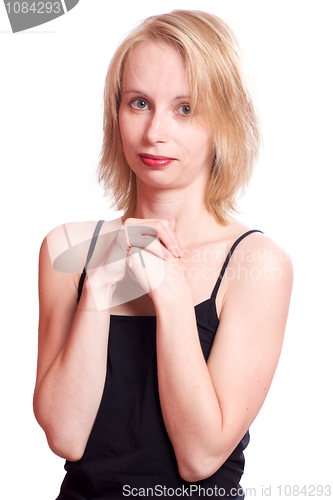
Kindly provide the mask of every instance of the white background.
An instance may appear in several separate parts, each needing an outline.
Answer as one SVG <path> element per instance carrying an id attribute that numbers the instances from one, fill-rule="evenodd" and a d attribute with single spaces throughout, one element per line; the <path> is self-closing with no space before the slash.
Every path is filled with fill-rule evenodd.
<path id="1" fill-rule="evenodd" d="M 248 59 L 256 84 L 264 131 L 265 149 L 249 190 L 241 205 L 244 221 L 274 238 L 292 254 L 295 272 L 295 282 L 283 354 L 270 392 L 263 408 L 252 428 L 252 440 L 246 452 L 246 470 L 242 482 L 243 488 L 257 488 L 248 498 L 291 498 L 284 485 L 333 485 L 331 452 L 332 442 L 332 262 L 331 209 L 332 159 L 332 5 L 331 1 L 281 0 L 175 0 L 115 2 L 111 0 L 82 0 L 71 12 L 49 23 L 21 33 L 12 34 L 3 3 L 0 7 L 0 47 L 1 67 L 0 96 L 1 228 L 2 296 L 0 365 L 2 404 L 1 419 L 2 493 L 5 500 L 29 498 L 36 500 L 55 500 L 64 474 L 63 461 L 51 452 L 32 412 L 32 397 L 35 378 L 38 316 L 37 275 L 39 247 L 45 235 L 55 226 L 68 221 L 113 218 L 95 175 L 101 141 L 103 83 L 109 60 L 120 39 L 138 22 L 148 16 L 178 8 L 205 10 L 218 15 L 230 25 L 239 37 Z"/>

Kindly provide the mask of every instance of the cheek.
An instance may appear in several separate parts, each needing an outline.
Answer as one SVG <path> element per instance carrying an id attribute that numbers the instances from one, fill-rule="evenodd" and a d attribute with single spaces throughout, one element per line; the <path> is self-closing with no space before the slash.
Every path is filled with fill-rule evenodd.
<path id="1" fill-rule="evenodd" d="M 123 114 L 122 110 L 120 106 L 118 121 L 120 134 L 122 139 L 125 137 L 126 133 L 126 121 L 124 117 L 124 112 Z"/>
<path id="2" fill-rule="evenodd" d="M 130 129 L 130 125 L 122 113 L 119 113 L 119 119 L 118 124 L 119 122 L 119 127 L 120 135 L 124 151 L 125 152 L 129 150 L 130 146 L 130 139 L 132 138 L 132 134 Z"/>
<path id="3" fill-rule="evenodd" d="M 199 130 L 191 136 L 188 140 L 188 145 L 190 146 L 191 156 L 200 159 L 200 162 L 210 159 L 212 155 L 213 143 L 212 139 L 210 135 L 206 133 L 206 131 Z"/>

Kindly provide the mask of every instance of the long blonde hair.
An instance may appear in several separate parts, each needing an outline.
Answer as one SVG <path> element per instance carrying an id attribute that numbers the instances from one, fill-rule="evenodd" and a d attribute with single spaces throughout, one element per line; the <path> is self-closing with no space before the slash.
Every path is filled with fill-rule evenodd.
<path id="1" fill-rule="evenodd" d="M 171 13 L 150 17 L 144 21 L 127 36 L 118 48 L 111 61 L 107 74 L 104 93 L 104 136 L 98 175 L 106 190 L 113 194 L 113 205 L 129 214 L 134 212 L 137 200 L 135 175 L 127 163 L 122 146 L 118 122 L 118 117 L 122 88 L 122 77 L 125 62 L 130 53 L 137 44 L 150 41 L 167 43 L 176 49 L 182 56 L 188 73 L 193 107 L 198 106 L 212 128 L 215 156 L 205 193 L 205 204 L 209 212 L 222 224 L 226 224 L 230 213 L 236 210 L 237 205 L 236 200 L 238 193 L 246 187 L 251 177 L 260 148 L 261 138 L 258 115 L 246 79 L 238 43 L 231 29 L 217 16 L 199 11 L 176 10 Z"/>

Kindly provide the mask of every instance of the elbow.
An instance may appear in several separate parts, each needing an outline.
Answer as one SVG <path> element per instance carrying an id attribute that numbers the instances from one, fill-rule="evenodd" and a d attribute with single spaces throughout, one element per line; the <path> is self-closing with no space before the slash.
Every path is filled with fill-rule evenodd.
<path id="1" fill-rule="evenodd" d="M 189 457 L 186 459 L 181 459 L 177 460 L 178 464 L 178 470 L 180 475 L 185 481 L 190 482 L 195 482 L 203 480 L 211 476 L 221 467 L 225 460 L 224 458 L 213 456 L 203 456 L 201 457 Z"/>
<path id="2" fill-rule="evenodd" d="M 72 462 L 76 462 L 80 460 L 84 453 L 85 447 L 80 443 L 76 443 L 72 440 L 68 440 L 60 439 L 54 436 L 51 436 L 51 433 L 45 432 L 48 444 L 53 453 L 60 457 L 64 459 Z"/>
<path id="3" fill-rule="evenodd" d="M 76 433 L 67 426 L 59 424 L 56 418 L 47 418 L 45 409 L 38 404 L 38 399 L 35 394 L 33 402 L 33 409 L 36 420 L 43 430 L 46 436 L 47 441 L 50 448 L 53 453 L 62 458 L 69 461 L 75 462 L 81 459 L 84 453 L 88 437 L 79 435 L 77 430 L 79 426 L 75 426 Z"/>
<path id="4" fill-rule="evenodd" d="M 38 413 L 34 407 L 35 418 L 44 431 L 48 444 L 52 452 L 58 456 L 72 462 L 75 462 L 81 459 L 84 453 L 86 445 L 86 441 L 84 442 L 76 436 L 65 433 L 63 429 L 60 429 L 54 426 L 49 422 L 45 422 L 43 418 Z"/>
<path id="5" fill-rule="evenodd" d="M 44 427 L 43 429 L 45 433 L 48 444 L 52 452 L 58 456 L 64 459 L 72 462 L 76 462 L 80 460 L 84 453 L 86 444 L 80 439 L 74 436 L 69 436 L 69 435 L 54 429 Z"/>

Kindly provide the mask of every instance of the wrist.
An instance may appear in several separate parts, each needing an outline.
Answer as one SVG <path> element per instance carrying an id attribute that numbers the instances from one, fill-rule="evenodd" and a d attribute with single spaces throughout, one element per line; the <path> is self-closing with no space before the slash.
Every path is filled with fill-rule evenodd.
<path id="1" fill-rule="evenodd" d="M 99 280 L 89 274 L 86 277 L 82 291 L 80 302 L 81 306 L 87 309 L 100 311 L 110 309 L 111 305 L 112 297 L 116 287 L 116 284 L 99 283 Z"/>
<path id="2" fill-rule="evenodd" d="M 169 287 L 163 286 L 163 283 L 162 283 L 152 291 L 151 295 L 154 305 L 155 309 L 157 313 L 164 310 L 176 310 L 180 309 L 188 304 L 189 306 L 193 307 L 193 302 L 192 293 L 190 288 L 187 282 L 180 283 L 175 287 Z"/>

